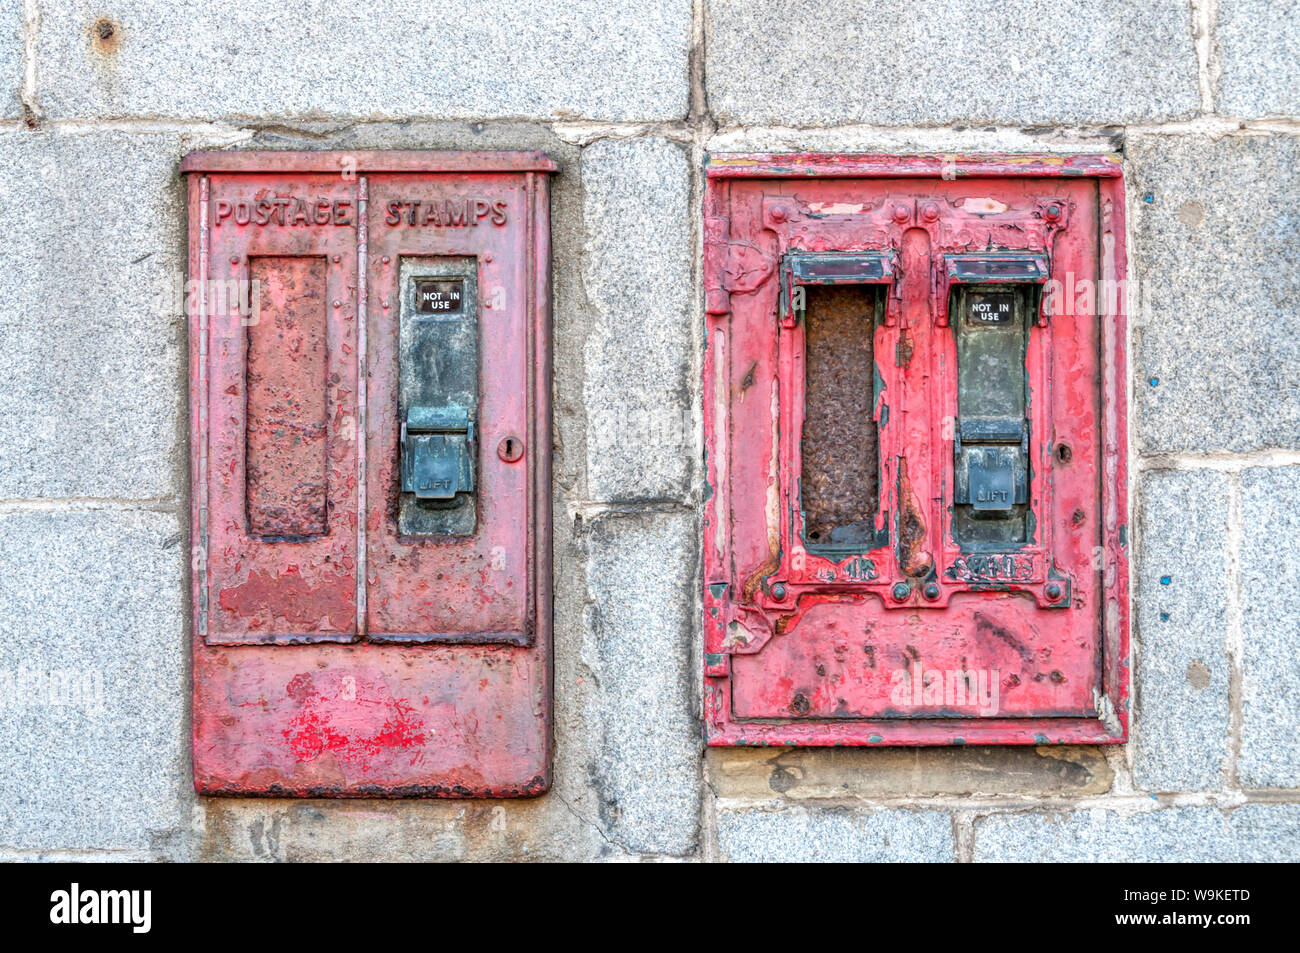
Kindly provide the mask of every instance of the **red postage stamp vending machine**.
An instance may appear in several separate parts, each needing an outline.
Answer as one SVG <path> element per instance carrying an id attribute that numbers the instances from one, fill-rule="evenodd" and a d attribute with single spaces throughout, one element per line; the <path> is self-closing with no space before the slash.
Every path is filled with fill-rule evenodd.
<path id="1" fill-rule="evenodd" d="M 491 152 L 201 152 L 185 158 L 189 207 L 193 633 L 193 763 L 196 788 L 207 795 L 523 797 L 547 790 L 550 779 L 551 651 L 549 175 L 556 167 L 544 154 Z"/>
<path id="2" fill-rule="evenodd" d="M 1128 648 L 1124 200 L 1120 165 L 1109 156 L 970 156 L 748 155 L 715 157 L 708 163 L 704 222 L 707 343 L 703 386 L 708 490 L 703 536 L 706 734 L 712 745 L 900 745 L 1123 742 L 1127 731 Z"/>

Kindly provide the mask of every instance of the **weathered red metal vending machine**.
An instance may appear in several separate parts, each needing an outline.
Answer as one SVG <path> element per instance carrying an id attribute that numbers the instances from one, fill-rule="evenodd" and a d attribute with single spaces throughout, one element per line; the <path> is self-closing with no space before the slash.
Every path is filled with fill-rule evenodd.
<path id="1" fill-rule="evenodd" d="M 707 165 L 705 228 L 706 351 L 703 394 L 709 493 L 704 524 L 705 723 L 709 744 L 896 745 L 995 743 L 1121 742 L 1126 738 L 1128 698 L 1124 199 L 1120 165 L 1109 156 L 956 156 L 761 155 L 714 157 Z"/>
<path id="2" fill-rule="evenodd" d="M 550 782 L 551 650 L 549 176 L 556 166 L 539 152 L 200 152 L 183 160 L 189 192 L 194 777 L 200 793 L 307 796 L 521 796 L 542 793 Z"/>

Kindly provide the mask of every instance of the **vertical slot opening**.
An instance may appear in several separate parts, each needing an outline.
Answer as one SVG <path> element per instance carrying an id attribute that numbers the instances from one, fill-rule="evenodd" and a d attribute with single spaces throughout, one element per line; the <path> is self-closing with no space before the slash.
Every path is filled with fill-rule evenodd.
<path id="1" fill-rule="evenodd" d="M 997 549 L 1026 542 L 1030 529 L 1027 506 L 1029 429 L 1026 357 L 1030 317 L 1035 311 L 1037 287 L 1024 285 L 971 285 L 954 291 L 950 310 L 956 335 L 958 419 L 954 432 L 955 472 L 954 536 L 959 542 L 979 548 Z"/>
<path id="2" fill-rule="evenodd" d="M 247 326 L 245 496 L 249 535 L 269 541 L 297 541 L 328 534 L 327 453 L 327 277 L 325 257 L 266 256 L 249 258 L 251 294 L 256 302 Z"/>
<path id="3" fill-rule="evenodd" d="M 403 422 L 404 440 L 398 450 L 400 461 L 396 490 L 398 534 L 404 537 L 437 537 L 470 536 L 476 532 L 478 519 L 480 359 L 478 274 L 477 259 L 470 256 L 402 257 L 399 269 L 401 309 L 398 330 L 398 419 Z"/>
<path id="4" fill-rule="evenodd" d="M 805 359 L 804 417 L 801 440 L 802 465 L 800 491 L 805 543 L 811 548 L 872 548 L 875 543 L 875 519 L 879 506 L 879 433 L 874 417 L 877 377 L 874 359 L 874 330 L 883 313 L 884 297 L 882 285 L 800 285 L 795 290 L 804 297 Z"/>

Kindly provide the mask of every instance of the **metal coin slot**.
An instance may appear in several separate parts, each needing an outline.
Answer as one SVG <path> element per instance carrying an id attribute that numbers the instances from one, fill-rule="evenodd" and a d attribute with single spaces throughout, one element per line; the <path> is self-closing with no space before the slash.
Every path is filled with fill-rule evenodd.
<path id="1" fill-rule="evenodd" d="M 954 430 L 955 480 L 954 534 L 959 542 L 992 547 L 1026 542 L 1028 529 L 1027 508 L 1029 421 L 1027 414 L 1026 354 L 1028 325 L 1037 288 L 1029 285 L 977 285 L 954 289 L 950 313 L 954 316 L 958 370 L 958 422 Z"/>
<path id="2" fill-rule="evenodd" d="M 399 335 L 400 495 L 398 506 L 399 534 L 406 536 L 461 536 L 474 534 L 477 522 L 477 422 L 479 406 L 479 349 L 477 311 L 477 260 L 469 257 L 403 258 L 400 266 L 401 306 Z"/>
<path id="3" fill-rule="evenodd" d="M 458 493 L 471 493 L 474 488 L 473 449 L 474 441 L 474 426 L 465 409 L 460 407 L 410 407 L 401 430 L 402 470 L 402 489 L 422 500 L 453 500 Z"/>

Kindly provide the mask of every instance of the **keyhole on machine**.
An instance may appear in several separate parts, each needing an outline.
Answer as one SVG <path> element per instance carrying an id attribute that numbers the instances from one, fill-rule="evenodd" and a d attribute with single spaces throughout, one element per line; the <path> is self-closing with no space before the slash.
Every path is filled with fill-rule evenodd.
<path id="1" fill-rule="evenodd" d="M 512 436 L 507 436 L 501 440 L 498 446 L 498 454 L 501 459 L 506 462 L 514 462 L 520 459 L 523 454 L 523 443 L 519 438 Z"/>

